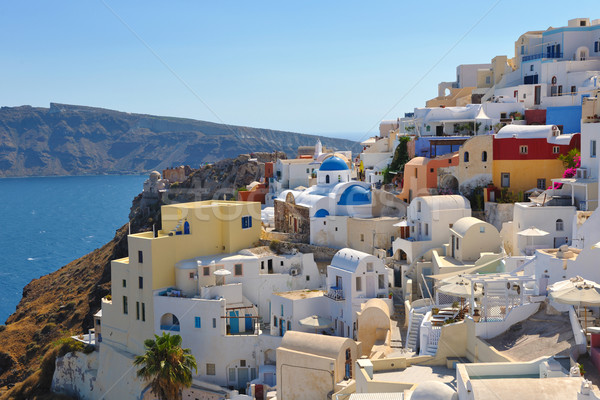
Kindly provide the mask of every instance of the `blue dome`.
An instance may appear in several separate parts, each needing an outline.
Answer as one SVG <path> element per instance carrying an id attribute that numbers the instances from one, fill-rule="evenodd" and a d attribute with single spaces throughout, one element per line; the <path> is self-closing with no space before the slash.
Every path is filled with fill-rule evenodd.
<path id="1" fill-rule="evenodd" d="M 336 156 L 334 156 L 325 160 L 321 165 L 319 169 L 319 171 L 333 171 L 348 170 L 348 167 L 346 163 L 340 158 Z"/>
<path id="2" fill-rule="evenodd" d="M 371 190 L 358 185 L 352 185 L 347 188 L 342 194 L 338 203 L 340 205 L 348 206 L 353 205 L 365 205 L 371 203 Z"/>
<path id="3" fill-rule="evenodd" d="M 314 217 L 319 218 L 323 218 L 329 215 L 329 212 L 327 210 L 323 209 L 319 209 L 315 214 Z"/>

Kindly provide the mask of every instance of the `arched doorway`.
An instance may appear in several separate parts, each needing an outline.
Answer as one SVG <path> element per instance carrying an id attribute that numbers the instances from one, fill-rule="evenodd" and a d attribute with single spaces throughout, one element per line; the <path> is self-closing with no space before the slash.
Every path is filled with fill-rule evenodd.
<path id="1" fill-rule="evenodd" d="M 160 329 L 166 331 L 180 331 L 180 324 L 179 320 L 174 314 L 170 313 L 164 313 L 160 320 Z"/>
<path id="2" fill-rule="evenodd" d="M 442 176 L 440 179 L 439 187 L 439 191 L 442 193 L 453 194 L 458 193 L 458 188 L 459 184 L 458 179 L 454 176 L 450 174 L 449 174 Z"/>

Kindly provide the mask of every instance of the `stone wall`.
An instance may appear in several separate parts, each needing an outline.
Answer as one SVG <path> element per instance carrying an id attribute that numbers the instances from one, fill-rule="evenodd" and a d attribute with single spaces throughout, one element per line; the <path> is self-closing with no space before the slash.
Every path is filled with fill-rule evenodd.
<path id="1" fill-rule="evenodd" d="M 276 231 L 290 234 L 290 240 L 308 243 L 310 238 L 310 224 L 309 209 L 306 207 L 278 200 L 275 200 L 274 205 L 275 227 Z"/>
<path id="2" fill-rule="evenodd" d="M 514 204 L 510 203 L 501 203 L 485 202 L 485 221 L 493 225 L 501 232 L 503 223 L 507 222 L 512 221 L 513 217 Z"/>

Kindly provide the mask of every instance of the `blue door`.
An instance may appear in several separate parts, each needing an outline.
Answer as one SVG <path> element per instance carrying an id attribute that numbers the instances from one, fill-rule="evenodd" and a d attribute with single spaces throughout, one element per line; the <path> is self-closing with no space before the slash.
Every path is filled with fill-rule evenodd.
<path id="1" fill-rule="evenodd" d="M 252 318 L 250 318 L 251 314 L 245 314 L 246 318 L 245 319 L 245 331 L 248 332 L 253 332 L 253 325 Z"/>
<path id="2" fill-rule="evenodd" d="M 230 311 L 230 317 L 234 317 L 235 318 L 230 318 L 230 332 L 231 334 L 235 334 L 239 333 L 239 318 L 236 318 L 240 315 L 238 311 Z"/>

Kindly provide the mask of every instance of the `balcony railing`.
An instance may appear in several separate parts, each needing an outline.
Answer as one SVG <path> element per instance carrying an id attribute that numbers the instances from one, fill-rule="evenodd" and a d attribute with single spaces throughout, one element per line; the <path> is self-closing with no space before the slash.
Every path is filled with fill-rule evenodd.
<path id="1" fill-rule="evenodd" d="M 336 287 L 332 287 L 327 291 L 326 296 L 334 300 L 344 300 L 344 298 L 343 289 Z"/>
<path id="2" fill-rule="evenodd" d="M 545 53 L 540 53 L 529 55 L 523 56 L 522 60 L 523 62 L 530 61 L 532 60 L 545 58 L 550 59 L 558 59 L 563 58 L 563 53 L 552 53 L 548 54 L 547 52 Z"/>

